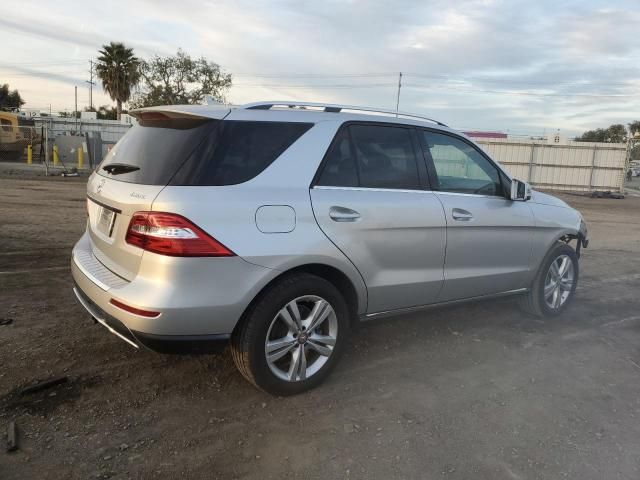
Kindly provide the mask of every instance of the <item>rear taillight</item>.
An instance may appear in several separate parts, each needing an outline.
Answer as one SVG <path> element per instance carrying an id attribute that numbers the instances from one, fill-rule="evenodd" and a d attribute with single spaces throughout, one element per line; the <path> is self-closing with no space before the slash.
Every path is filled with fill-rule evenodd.
<path id="1" fill-rule="evenodd" d="M 187 219 L 176 214 L 161 212 L 136 212 L 131 219 L 126 236 L 126 242 L 130 244 L 154 253 L 171 256 L 198 257 L 221 257 L 234 256 L 234 253 L 198 227 Z"/>

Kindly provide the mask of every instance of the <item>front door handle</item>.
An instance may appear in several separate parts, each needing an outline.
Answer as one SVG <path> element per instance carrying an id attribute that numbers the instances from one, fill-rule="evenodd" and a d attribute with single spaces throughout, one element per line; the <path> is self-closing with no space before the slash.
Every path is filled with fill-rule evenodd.
<path id="1" fill-rule="evenodd" d="M 348 208 L 336 206 L 330 207 L 329 215 L 331 219 L 337 222 L 355 222 L 360 218 L 360 214 L 358 212 Z"/>
<path id="2" fill-rule="evenodd" d="M 472 214 L 468 211 L 464 210 L 465 209 L 454 208 L 452 211 L 452 216 L 454 220 L 461 221 L 469 221 L 473 219 L 474 218 Z"/>

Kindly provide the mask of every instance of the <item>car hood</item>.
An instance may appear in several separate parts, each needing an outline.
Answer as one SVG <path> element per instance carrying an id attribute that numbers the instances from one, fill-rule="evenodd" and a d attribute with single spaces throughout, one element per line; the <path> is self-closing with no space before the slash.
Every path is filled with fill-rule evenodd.
<path id="1" fill-rule="evenodd" d="M 570 208 L 568 204 L 558 198 L 548 194 L 540 192 L 541 191 L 532 190 L 531 193 L 532 196 L 530 201 L 537 204 L 547 205 L 561 207 L 566 208 Z"/>

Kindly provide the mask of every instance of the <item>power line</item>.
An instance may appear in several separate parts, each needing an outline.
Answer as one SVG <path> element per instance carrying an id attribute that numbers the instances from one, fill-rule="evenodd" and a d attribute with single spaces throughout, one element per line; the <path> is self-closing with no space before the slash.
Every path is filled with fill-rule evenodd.
<path id="1" fill-rule="evenodd" d="M 347 88 L 345 89 L 354 88 L 374 88 L 395 86 L 395 83 L 357 84 L 279 84 L 250 84 L 234 83 L 231 87 L 250 87 L 273 88 L 303 88 L 307 89 L 318 88 L 333 88 L 338 89 Z"/>
<path id="2" fill-rule="evenodd" d="M 627 98 L 640 97 L 640 94 L 609 94 L 587 93 L 577 93 L 573 94 L 569 93 L 553 93 L 531 92 L 500 90 L 478 89 L 459 89 L 451 87 L 446 87 L 438 86 L 432 88 L 436 90 L 444 90 L 462 93 L 482 93 L 497 94 L 521 96 L 552 97 L 600 97 L 623 98 Z M 431 88 L 424 85 L 416 84 L 405 84 L 406 87 L 415 88 Z"/>
<path id="3" fill-rule="evenodd" d="M 397 73 L 347 73 L 333 74 L 311 73 L 298 73 L 276 74 L 244 73 L 232 73 L 233 77 L 269 78 L 363 78 L 386 77 L 395 77 Z"/>

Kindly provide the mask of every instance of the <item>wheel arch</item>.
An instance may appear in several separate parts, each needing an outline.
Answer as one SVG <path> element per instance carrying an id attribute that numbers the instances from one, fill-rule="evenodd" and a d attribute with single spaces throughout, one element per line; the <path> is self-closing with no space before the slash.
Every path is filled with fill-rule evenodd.
<path id="1" fill-rule="evenodd" d="M 366 309 L 366 293 L 359 292 L 356 286 L 349 276 L 339 269 L 331 265 L 320 263 L 309 263 L 296 266 L 282 271 L 261 288 L 244 310 L 239 320 L 234 327 L 234 332 L 240 328 L 246 319 L 246 314 L 253 306 L 271 287 L 279 282 L 286 277 L 296 273 L 307 273 L 315 275 L 328 281 L 334 285 L 344 297 L 349 311 L 349 321 L 351 325 L 358 321 L 360 312 Z"/>
<path id="2" fill-rule="evenodd" d="M 554 234 L 545 239 L 544 246 L 540 248 L 536 249 L 530 269 L 530 274 L 528 282 L 529 283 L 533 281 L 548 254 L 555 245 L 559 243 L 569 244 L 573 239 L 579 239 L 580 231 L 570 228 L 565 228 L 555 232 Z"/>

